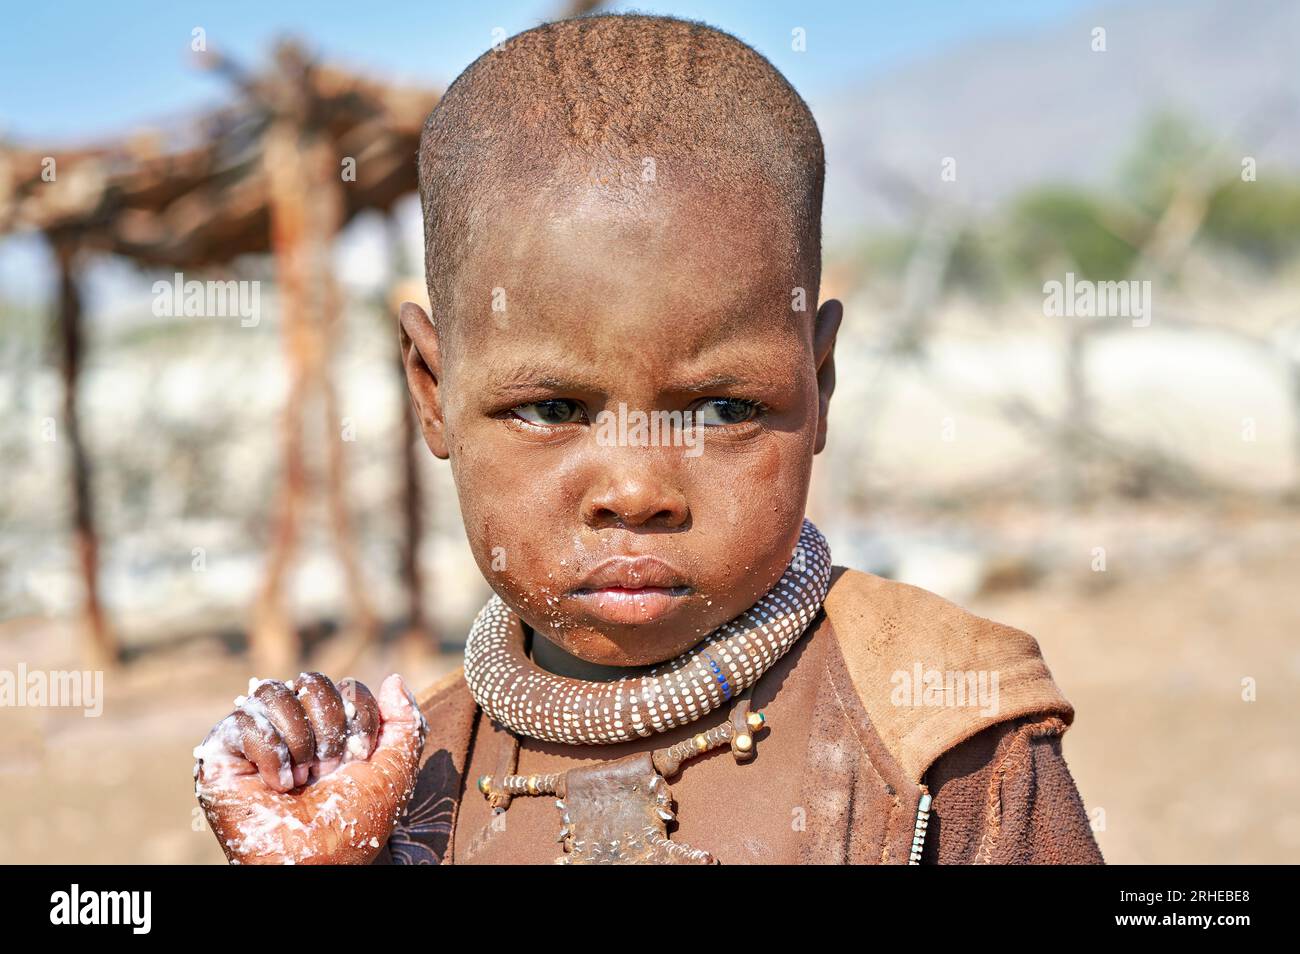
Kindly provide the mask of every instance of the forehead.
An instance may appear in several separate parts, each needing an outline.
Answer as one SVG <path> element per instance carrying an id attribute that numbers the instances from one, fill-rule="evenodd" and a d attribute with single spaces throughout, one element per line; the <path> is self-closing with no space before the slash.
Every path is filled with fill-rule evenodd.
<path id="1" fill-rule="evenodd" d="M 745 359 L 772 365 L 784 353 L 793 364 L 811 326 L 810 314 L 793 311 L 798 278 L 790 226 L 760 197 L 731 197 L 725 203 L 712 195 L 688 192 L 647 202 L 640 196 L 619 199 L 594 190 L 523 204 L 488 237 L 482 229 L 462 267 L 450 297 L 455 311 L 449 323 L 456 341 L 451 350 L 478 363 L 559 362 L 598 365 L 615 374 L 632 374 L 638 368 L 663 370 Z M 815 305 L 815 292 L 804 293 L 808 310 Z"/>

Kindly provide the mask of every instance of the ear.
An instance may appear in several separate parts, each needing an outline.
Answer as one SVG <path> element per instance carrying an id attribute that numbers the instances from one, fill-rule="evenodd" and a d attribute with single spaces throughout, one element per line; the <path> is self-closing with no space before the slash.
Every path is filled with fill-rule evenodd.
<path id="1" fill-rule="evenodd" d="M 829 403 L 835 387 L 834 347 L 843 312 L 842 303 L 832 298 L 822 304 L 815 318 L 813 333 L 813 350 L 819 396 L 818 422 L 814 453 L 820 453 L 825 447 L 827 436 Z"/>
<path id="2" fill-rule="evenodd" d="M 447 459 L 448 455 L 440 390 L 440 384 L 442 375 L 440 346 L 437 333 L 429 317 L 419 305 L 408 301 L 402 303 L 399 310 L 399 342 L 402 361 L 413 406 L 427 445 L 432 453 L 440 459 Z"/>

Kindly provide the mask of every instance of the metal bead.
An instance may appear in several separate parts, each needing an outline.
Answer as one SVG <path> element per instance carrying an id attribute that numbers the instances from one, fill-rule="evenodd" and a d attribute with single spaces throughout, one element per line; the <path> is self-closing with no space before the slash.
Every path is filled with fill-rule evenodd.
<path id="1" fill-rule="evenodd" d="M 693 743 L 695 747 L 699 752 L 705 752 L 708 748 L 708 740 L 704 734 L 698 734 L 693 739 Z"/>
<path id="2" fill-rule="evenodd" d="M 766 720 L 765 714 L 761 712 L 750 712 L 746 718 L 748 726 L 752 731 L 757 731 L 765 726 Z"/>
<path id="3" fill-rule="evenodd" d="M 482 775 L 477 781 L 477 787 L 482 794 L 486 796 L 490 795 L 490 791 L 491 775 Z"/>

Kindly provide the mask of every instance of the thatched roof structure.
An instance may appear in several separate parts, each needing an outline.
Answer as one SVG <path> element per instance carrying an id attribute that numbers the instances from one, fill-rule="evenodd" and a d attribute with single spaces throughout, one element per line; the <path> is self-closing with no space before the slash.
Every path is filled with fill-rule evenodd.
<path id="1" fill-rule="evenodd" d="M 312 61 L 293 43 L 283 43 L 266 72 L 251 76 L 214 54 L 203 54 L 202 64 L 225 76 L 239 92 L 234 104 L 201 117 L 189 135 L 165 144 L 159 137 L 142 135 L 80 149 L 0 148 L 0 233 L 42 232 L 53 245 L 59 270 L 55 323 L 64 382 L 64 433 L 71 460 L 75 544 L 86 590 L 87 655 L 100 666 L 117 661 L 123 655 L 98 596 L 98 552 L 89 457 L 79 427 L 77 384 L 85 338 L 78 277 L 86 255 L 110 253 L 144 266 L 196 270 L 222 266 L 245 254 L 272 253 L 281 292 L 280 320 L 291 384 L 284 415 L 282 484 L 265 576 L 250 629 L 254 653 L 277 668 L 293 663 L 298 641 L 283 606 L 283 588 L 298 540 L 302 499 L 310 492 L 300 436 L 306 414 L 319 404 L 328 420 L 338 417 L 337 395 L 329 373 L 329 358 L 342 306 L 330 259 L 336 233 L 362 209 L 389 210 L 397 198 L 416 190 L 416 155 L 423 121 L 438 99 L 437 91 L 396 88 Z M 345 462 L 341 447 L 331 447 L 325 484 L 336 542 L 348 587 L 357 645 L 364 645 L 376 632 L 345 501 Z M 413 563 L 408 572 L 412 629 L 419 628 L 418 583 Z M 414 510 L 418 489 L 412 477 L 407 488 L 408 509 Z M 418 530 L 411 521 L 407 549 L 415 553 Z"/>
<path id="2" fill-rule="evenodd" d="M 170 149 L 156 136 L 141 136 L 72 150 L 0 146 L 0 234 L 35 229 L 84 249 L 118 254 L 141 264 L 183 268 L 223 264 L 242 254 L 271 251 L 270 187 L 263 160 L 267 133 L 278 119 L 327 140 L 336 156 L 354 158 L 356 178 L 343 189 L 344 221 L 366 208 L 387 210 L 398 197 L 415 190 L 415 155 L 422 123 L 439 96 L 434 90 L 396 88 L 308 60 L 297 46 L 285 43 L 277 49 L 271 70 L 251 78 L 211 53 L 206 65 L 232 79 L 241 94 L 237 103 L 199 119 L 189 143 Z M 50 182 L 48 157 L 55 161 Z"/>
<path id="3" fill-rule="evenodd" d="M 253 75 L 212 51 L 197 55 L 200 65 L 224 77 L 237 92 L 231 105 L 203 116 L 183 135 L 136 135 L 79 149 L 43 148 L 0 143 L 0 235 L 37 231 L 50 239 L 60 276 L 54 315 L 64 387 L 64 434 L 71 460 L 75 544 L 85 584 L 88 657 L 103 666 L 122 658 L 98 595 L 98 553 L 89 459 L 78 422 L 77 382 L 85 340 L 78 270 L 88 254 L 115 254 L 145 267 L 198 270 L 223 266 L 246 254 L 271 253 L 279 290 L 280 329 L 291 383 L 284 411 L 282 486 L 262 585 L 249 630 L 255 658 L 271 673 L 289 668 L 297 652 L 296 633 L 283 605 L 284 583 L 299 540 L 303 498 L 311 491 L 303 454 L 302 428 L 309 412 L 322 411 L 331 431 L 338 419 L 338 398 L 328 369 L 342 304 L 330 255 L 337 232 L 366 208 L 387 212 L 399 197 L 417 190 L 416 156 L 423 122 L 440 97 L 436 90 L 399 88 L 316 62 L 290 41 L 279 45 L 267 70 Z M 378 628 L 360 568 L 345 497 L 345 456 L 336 441 L 327 454 L 326 494 L 358 645 L 364 645 Z M 414 461 L 415 427 L 403 397 L 406 422 L 404 575 L 410 597 L 406 623 L 416 642 L 425 630 L 417 568 L 420 494 Z M 600 5 L 600 0 L 569 0 L 567 15 L 586 14 Z"/>

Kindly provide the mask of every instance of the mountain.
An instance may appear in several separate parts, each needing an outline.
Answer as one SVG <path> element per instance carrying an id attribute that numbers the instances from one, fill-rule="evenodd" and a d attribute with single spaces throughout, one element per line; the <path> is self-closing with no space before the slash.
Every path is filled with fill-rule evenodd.
<path id="1" fill-rule="evenodd" d="M 1147 121 L 1164 111 L 1183 116 L 1230 146 L 1234 164 L 1224 172 L 1235 175 L 1242 155 L 1256 157 L 1259 176 L 1300 167 L 1300 4 L 1291 0 L 1158 0 L 1101 7 L 1028 32 L 970 41 L 812 105 L 826 140 L 828 166 L 826 228 L 831 241 L 876 224 L 892 224 L 907 212 L 898 202 L 900 177 L 926 192 L 985 209 L 1027 185 L 1047 181 L 1109 183 Z M 942 158 L 956 158 L 956 182 L 940 179 Z M 1093 52 L 1093 29 L 1105 28 L 1105 52 Z"/>

